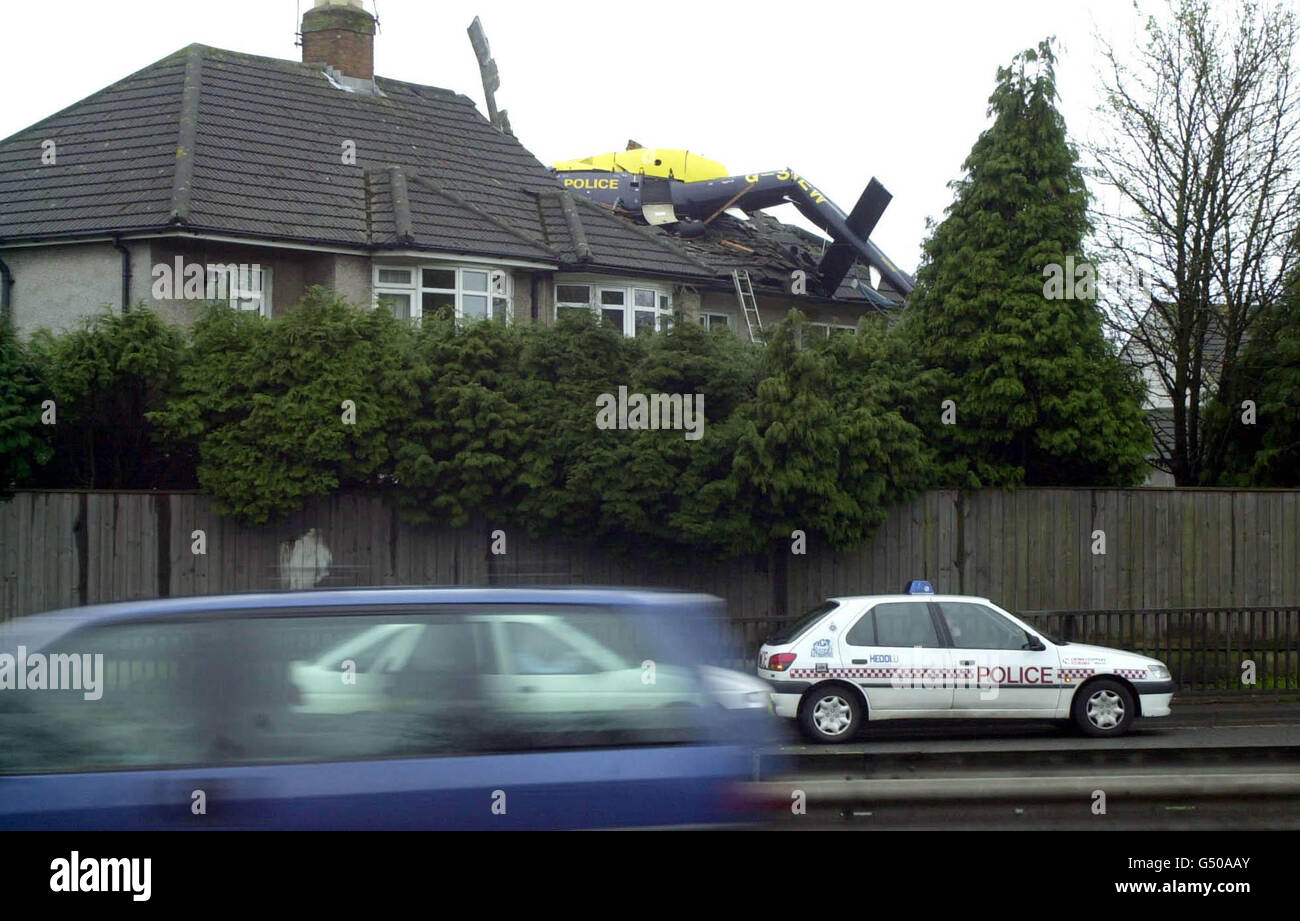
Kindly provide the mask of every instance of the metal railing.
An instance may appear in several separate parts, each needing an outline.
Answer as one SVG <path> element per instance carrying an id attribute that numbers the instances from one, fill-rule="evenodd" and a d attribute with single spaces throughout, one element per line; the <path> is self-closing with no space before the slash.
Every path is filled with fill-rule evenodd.
<path id="1" fill-rule="evenodd" d="M 1300 690 L 1300 607 L 1256 607 L 1248 608 L 1017 612 L 1017 616 L 1046 633 L 1071 642 L 1111 647 L 1147 655 L 1166 663 L 1180 693 L 1277 693 Z M 792 619 L 730 618 L 720 627 L 727 666 L 747 672 L 756 668 L 756 653 L 763 640 Z"/>
<path id="2" fill-rule="evenodd" d="M 1280 692 L 1300 689 L 1300 607 L 1253 607 L 1148 610 L 1025 612 L 1018 615 L 1045 632 L 1071 642 L 1108 646 L 1149 655 L 1166 663 L 1180 692 Z"/>

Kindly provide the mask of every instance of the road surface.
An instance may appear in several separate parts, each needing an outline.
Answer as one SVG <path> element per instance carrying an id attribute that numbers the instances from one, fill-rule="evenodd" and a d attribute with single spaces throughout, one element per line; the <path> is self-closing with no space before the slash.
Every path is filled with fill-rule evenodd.
<path id="1" fill-rule="evenodd" d="M 769 748 L 757 759 L 755 792 L 772 805 L 772 828 L 916 829 L 1181 829 L 1300 829 L 1300 702 L 1183 702 L 1169 718 L 1139 721 L 1130 735 L 1116 739 L 1089 739 L 1053 724 L 1024 721 L 891 722 L 868 726 L 860 741 L 838 746 L 807 745 L 795 739 Z M 800 791 L 807 811 L 800 815 L 791 807 Z"/>

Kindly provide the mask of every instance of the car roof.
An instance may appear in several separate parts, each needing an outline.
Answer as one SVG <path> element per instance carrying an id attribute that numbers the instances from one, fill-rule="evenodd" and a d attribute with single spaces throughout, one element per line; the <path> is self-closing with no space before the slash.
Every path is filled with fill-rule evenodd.
<path id="1" fill-rule="evenodd" d="M 910 594 L 900 593 L 894 594 L 847 596 L 831 596 L 825 600 L 843 603 L 853 603 L 891 601 L 897 601 L 910 602 L 922 600 L 933 601 L 974 601 L 992 603 L 988 598 L 981 596 L 949 594 L 936 594 L 924 593 Z"/>
<path id="2" fill-rule="evenodd" d="M 0 625 L 0 631 L 41 637 L 44 641 L 84 627 L 178 615 L 189 617 L 218 617 L 241 611 L 249 616 L 272 609 L 339 607 L 343 609 L 374 606 L 452 604 L 562 604 L 601 606 L 618 606 L 635 610 L 665 609 L 687 605 L 715 606 L 723 602 L 714 595 L 657 589 L 578 586 L 475 587 L 453 586 L 387 586 L 379 587 L 313 589 L 188 596 L 120 602 L 65 609 L 21 617 Z"/>

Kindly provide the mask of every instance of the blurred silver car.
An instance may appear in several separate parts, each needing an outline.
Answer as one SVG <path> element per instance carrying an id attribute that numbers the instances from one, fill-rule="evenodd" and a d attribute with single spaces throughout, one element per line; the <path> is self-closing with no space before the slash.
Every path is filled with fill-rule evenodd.
<path id="1" fill-rule="evenodd" d="M 463 671 L 477 675 L 486 699 L 522 712 L 573 713 L 607 708 L 614 698 L 626 709 L 700 705 L 700 684 L 714 703 L 729 710 L 771 709 L 770 687 L 755 676 L 703 664 L 694 675 L 687 667 L 632 660 L 557 615 L 542 612 L 464 618 L 470 629 L 434 623 L 386 623 L 365 629 L 312 659 L 290 663 L 290 679 L 297 692 L 293 709 L 300 713 L 337 715 L 388 710 L 401 676 L 414 673 L 455 671 L 458 663 Z"/>

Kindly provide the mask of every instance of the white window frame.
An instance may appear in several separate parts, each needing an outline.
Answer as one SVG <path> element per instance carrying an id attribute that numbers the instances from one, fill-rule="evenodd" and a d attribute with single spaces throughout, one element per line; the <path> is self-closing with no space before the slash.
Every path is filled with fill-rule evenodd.
<path id="1" fill-rule="evenodd" d="M 636 314 L 653 310 L 654 316 L 653 332 L 661 332 L 671 327 L 673 320 L 672 293 L 670 287 L 660 283 L 634 279 L 590 277 L 575 277 L 571 278 L 557 278 L 555 282 L 553 319 L 558 319 L 561 309 L 588 309 L 599 319 L 603 319 L 603 309 L 620 309 L 624 312 L 622 334 L 626 337 L 634 337 L 636 333 Z M 584 302 L 559 299 L 559 288 L 582 285 L 588 289 L 588 300 Z M 654 303 L 653 307 L 638 306 L 635 301 L 638 293 L 651 293 Z M 603 304 L 603 294 L 620 292 L 623 300 L 621 305 Z"/>
<path id="2" fill-rule="evenodd" d="M 222 304 L 233 309 L 258 313 L 261 317 L 270 317 L 273 309 L 273 271 L 271 265 L 259 263 L 255 264 L 257 280 L 252 288 L 245 289 L 229 286 L 229 273 L 220 273 L 212 271 L 213 267 L 225 263 L 204 263 L 204 289 L 205 301 Z M 226 286 L 226 297 L 222 298 L 215 296 Z"/>
<path id="3" fill-rule="evenodd" d="M 710 331 L 715 328 L 713 324 L 713 320 L 722 320 L 721 325 L 729 330 L 733 330 L 732 319 L 729 314 L 712 311 L 701 311 L 699 315 L 699 322 L 701 326 Z"/>
<path id="4" fill-rule="evenodd" d="M 376 262 L 372 270 L 372 307 L 378 307 L 380 298 L 385 295 L 406 296 L 410 297 L 410 320 L 417 323 L 423 316 L 423 294 L 428 293 L 453 294 L 456 320 L 503 319 L 508 323 L 514 321 L 513 278 L 509 271 L 501 267 L 446 263 L 390 264 Z M 424 287 L 423 274 L 425 270 L 455 273 L 454 288 Z M 482 296 L 488 299 L 483 317 L 465 317 L 465 297 Z M 466 283 L 466 273 L 487 274 L 487 288 L 482 290 L 469 287 Z M 392 281 L 381 281 L 380 273 L 406 271 L 408 280 L 405 284 Z"/>
<path id="5" fill-rule="evenodd" d="M 800 345 L 805 346 L 814 341 L 821 341 L 830 339 L 829 325 L 825 324 L 809 322 L 803 327 L 800 337 Z"/>
<path id="6" fill-rule="evenodd" d="M 833 333 L 837 331 L 841 333 L 856 334 L 857 330 L 856 326 L 835 323 L 809 322 L 806 328 L 810 330 L 816 329 L 820 335 L 820 338 L 826 339 L 830 339 Z"/>

